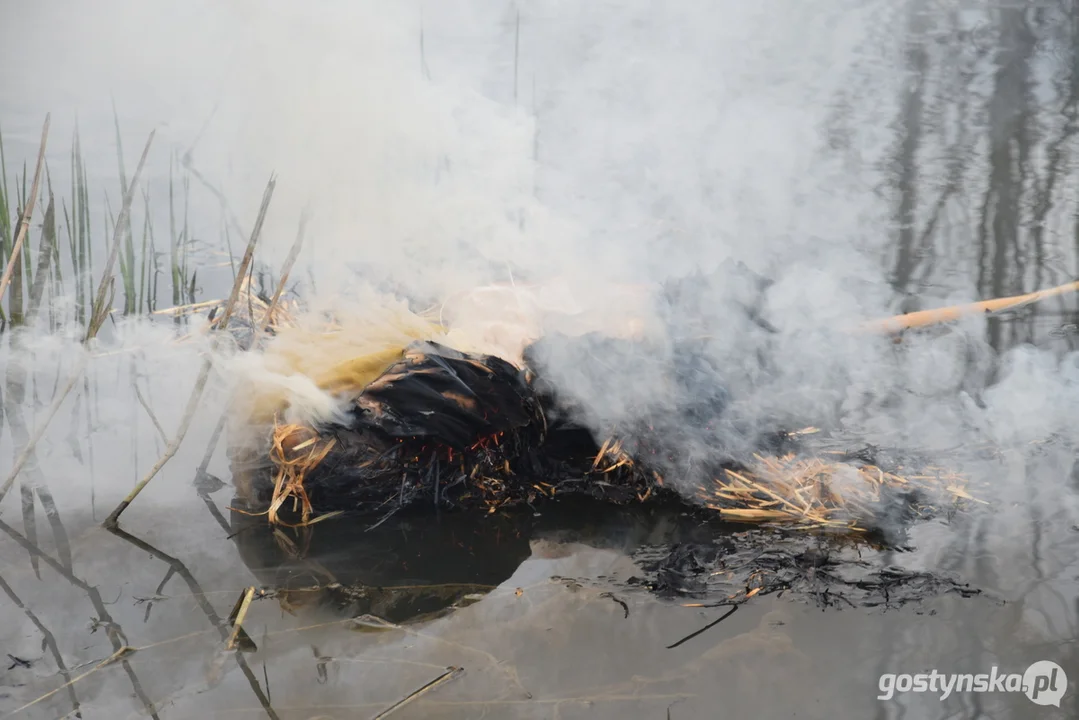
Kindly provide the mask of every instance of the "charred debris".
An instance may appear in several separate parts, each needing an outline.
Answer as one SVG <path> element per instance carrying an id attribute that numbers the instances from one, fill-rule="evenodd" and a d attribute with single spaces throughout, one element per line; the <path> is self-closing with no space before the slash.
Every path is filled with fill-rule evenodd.
<path id="1" fill-rule="evenodd" d="M 731 394 L 709 356 L 701 318 L 715 315 L 718 299 L 708 297 L 717 280 L 699 274 L 667 285 L 655 300 L 670 337 L 662 352 L 643 341 L 592 333 L 576 336 L 549 334 L 525 348 L 523 368 L 494 356 L 463 353 L 435 342 L 419 340 L 406 347 L 397 360 L 358 393 L 349 408 L 347 421 L 312 427 L 275 421 L 255 446 L 229 448 L 234 475 L 244 477 L 246 512 L 267 513 L 272 524 L 303 524 L 334 510 L 363 516 L 374 526 L 399 512 L 420 508 L 495 512 L 505 508 L 538 508 L 567 497 L 586 498 L 614 506 L 661 501 L 717 512 L 722 520 L 878 535 L 972 499 L 961 476 L 922 462 L 880 464 L 864 450 L 821 455 L 805 444 L 814 429 L 758 431 L 739 427 L 726 416 Z M 601 394 L 605 376 L 612 385 L 607 391 L 636 405 L 632 426 L 611 427 L 599 438 L 592 430 L 598 423 L 571 397 L 560 393 L 553 361 L 588 373 Z M 743 269 L 725 272 L 739 288 L 727 294 L 725 310 L 733 321 L 755 324 L 764 337 L 775 330 L 759 317 L 760 298 L 768 283 Z M 627 377 L 661 378 L 677 401 L 656 403 L 623 386 Z M 709 452 L 688 456 L 670 438 L 684 436 L 688 429 Z M 758 361 L 768 363 L 767 353 L 757 346 Z"/>
<path id="2" fill-rule="evenodd" d="M 632 568 L 603 577 L 552 577 L 549 581 L 619 607 L 616 611 L 628 620 L 645 596 L 690 608 L 737 607 L 756 598 L 774 595 L 824 609 L 873 608 L 884 611 L 906 607 L 921 613 L 924 603 L 942 595 L 975 596 L 982 593 L 947 574 L 904 569 L 901 539 L 790 531 L 758 524 L 731 523 L 702 507 L 688 507 L 677 499 L 618 505 L 576 497 L 534 513 L 524 507 L 500 511 L 482 518 L 462 512 L 430 513 L 419 507 L 407 508 L 373 529 L 345 514 L 311 526 L 273 527 L 265 519 L 232 510 L 232 536 L 243 559 L 263 584 L 260 597 L 273 597 L 285 611 L 296 614 L 311 610 L 380 623 L 411 624 L 439 617 L 478 601 L 504 584 L 529 557 L 559 557 L 582 546 L 622 553 L 632 559 Z"/>

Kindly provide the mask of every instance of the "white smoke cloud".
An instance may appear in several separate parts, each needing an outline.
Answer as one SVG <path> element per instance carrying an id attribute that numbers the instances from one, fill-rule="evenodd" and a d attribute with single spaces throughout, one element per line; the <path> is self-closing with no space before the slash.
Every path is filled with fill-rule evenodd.
<path id="1" fill-rule="evenodd" d="M 1070 394 L 1040 380 L 1058 372 L 1047 360 L 1012 356 L 1013 368 L 982 410 L 956 393 L 970 367 L 984 373 L 986 348 L 963 333 L 914 340 L 901 347 L 840 332 L 853 321 L 890 313 L 893 301 L 880 261 L 893 236 L 888 166 L 902 86 L 902 5 L 841 0 L 812 4 L 790 0 L 663 3 L 481 0 L 278 2 L 219 0 L 162 7 L 126 0 L 32 4 L 9 14 L 0 78 L 17 119 L 54 111 L 54 169 L 66 167 L 62 142 L 77 110 L 90 165 L 107 177 L 114 165 L 110 94 L 120 111 L 129 166 L 144 132 L 158 126 L 161 146 L 146 181 L 159 192 L 168 167 L 166 152 L 192 151 L 193 164 L 225 194 L 241 222 L 252 223 L 265 179 L 276 171 L 279 181 L 258 259 L 279 268 L 303 207 L 313 211 L 305 253 L 296 272 L 316 304 L 362 303 L 361 287 L 375 281 L 432 300 L 491 282 L 535 282 L 567 288 L 561 302 L 600 311 L 618 302 L 613 283 L 652 286 L 698 269 L 711 271 L 739 261 L 774 281 L 761 303 L 760 316 L 780 332 L 771 336 L 738 308 L 754 294 L 723 274 L 696 310 L 708 355 L 733 394 L 729 424 L 716 431 L 829 421 L 917 440 L 962 438 L 973 427 L 1011 441 L 1058 427 L 1073 406 Z M 685 403 L 652 364 L 609 364 L 600 377 L 553 354 L 549 359 L 562 390 L 584 403 L 597 423 L 611 426 L 644 405 Z M 212 200 L 204 196 L 194 211 L 198 231 L 210 235 L 220 222 Z M 653 359 L 674 363 L 674 351 L 661 336 Z M 681 439 L 688 453 L 716 439 L 704 434 Z M 14 142 L 30 148 L 37 132 L 25 131 Z"/>

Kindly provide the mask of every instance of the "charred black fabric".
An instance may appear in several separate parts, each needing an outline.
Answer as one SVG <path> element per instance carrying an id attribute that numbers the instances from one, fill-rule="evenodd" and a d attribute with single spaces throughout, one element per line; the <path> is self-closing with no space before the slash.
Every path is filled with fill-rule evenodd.
<path id="1" fill-rule="evenodd" d="M 724 435 L 739 432 L 725 417 L 731 401 L 720 374 L 696 339 L 682 338 L 671 348 L 658 348 L 639 341 L 592 335 L 577 337 L 550 335 L 526 348 L 523 371 L 496 357 L 466 354 L 431 342 L 418 342 L 356 397 L 347 423 L 315 428 L 323 441 L 334 441 L 326 456 L 303 476 L 302 484 L 313 511 L 354 510 L 376 515 L 375 523 L 409 507 L 493 509 L 535 505 L 568 496 L 585 496 L 616 505 L 662 497 L 686 501 L 672 489 L 667 477 L 685 487 L 721 476 L 723 469 L 745 469 L 747 463 L 724 442 Z M 573 386 L 550 377 L 570 367 L 599 383 L 590 389 L 617 398 L 622 425 L 607 424 L 586 412 L 565 389 Z M 262 447 L 232 452 L 233 471 L 247 476 L 252 500 L 268 504 L 276 487 L 270 459 L 270 430 Z M 888 497 L 880 518 L 890 526 L 906 527 L 916 497 Z M 797 440 L 789 433 L 753 434 L 752 451 L 797 452 Z M 627 376 L 646 378 L 650 387 L 636 394 L 624 385 Z M 602 446 L 615 437 L 619 448 L 596 460 Z"/>
<path id="2" fill-rule="evenodd" d="M 536 401 L 519 370 L 511 364 L 492 356 L 471 357 L 436 343 L 425 342 L 413 345 L 402 360 L 392 366 L 367 388 L 357 402 L 353 413 L 357 426 L 371 426 L 394 438 L 424 438 L 460 451 L 484 437 L 521 428 L 537 419 Z"/>
<path id="3" fill-rule="evenodd" d="M 589 432 L 556 407 L 556 399 L 528 382 L 531 375 L 495 357 L 465 354 L 430 342 L 417 342 L 408 348 L 403 359 L 387 370 L 357 397 L 348 425 L 333 425 L 317 429 L 324 439 L 333 439 L 335 445 L 322 462 L 306 474 L 303 485 L 314 510 L 357 510 L 388 515 L 414 505 L 483 508 L 526 505 L 566 494 L 582 495 L 620 504 L 666 491 L 652 473 L 632 464 L 610 473 L 591 467 L 600 447 Z M 251 453 L 261 464 L 247 467 L 234 456 L 233 470 L 253 474 L 256 500 L 268 503 L 273 492 L 272 469 L 268 466 L 268 451 Z"/>

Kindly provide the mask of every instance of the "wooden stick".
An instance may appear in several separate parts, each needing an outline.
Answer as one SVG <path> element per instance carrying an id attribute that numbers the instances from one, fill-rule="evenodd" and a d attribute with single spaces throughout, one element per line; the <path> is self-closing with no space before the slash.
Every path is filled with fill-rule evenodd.
<path id="1" fill-rule="evenodd" d="M 45 118 L 34 175 L 26 207 L 20 215 L 11 254 L 0 280 L 0 300 L 1 302 L 13 274 L 15 263 L 19 255 L 29 229 L 31 217 L 35 206 L 39 190 L 40 178 L 43 164 L 51 118 L 51 112 Z"/>
<path id="2" fill-rule="evenodd" d="M 858 327 L 855 331 L 895 334 L 905 330 L 946 323 L 966 316 L 999 312 L 1017 308 L 1049 298 L 1079 291 L 1079 281 L 1022 295 L 927 310 L 900 315 L 868 322 Z"/>
<path id="3" fill-rule="evenodd" d="M 211 300 L 161 309 L 153 311 L 151 315 L 179 315 L 219 305 L 224 301 L 220 299 Z"/>

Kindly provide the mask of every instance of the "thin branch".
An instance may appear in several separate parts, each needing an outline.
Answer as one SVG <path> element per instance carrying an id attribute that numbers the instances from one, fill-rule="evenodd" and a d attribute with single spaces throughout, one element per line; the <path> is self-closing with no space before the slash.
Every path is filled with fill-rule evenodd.
<path id="1" fill-rule="evenodd" d="M 459 674 L 463 669 L 459 667 L 451 666 L 446 669 L 446 671 L 400 700 L 385 710 L 376 715 L 372 720 L 381 720 L 407 704 Z"/>
<path id="2" fill-rule="evenodd" d="M 109 529 L 117 528 L 119 516 L 177 452 L 191 424 L 208 380 L 213 364 L 213 351 L 204 360 L 176 435 L 163 454 L 147 474 L 120 503 L 107 518 L 104 524 Z M 239 296 L 242 283 L 252 259 L 268 209 L 277 179 L 271 177 L 264 192 L 258 216 L 231 293 L 218 326 L 221 331 L 225 330 Z"/>
<path id="3" fill-rule="evenodd" d="M 292 269 L 301 251 L 306 233 L 306 228 L 309 217 L 308 211 L 304 211 L 301 218 L 297 236 L 283 266 L 281 276 L 274 294 L 269 304 L 262 322 L 256 330 L 251 347 L 256 348 L 272 322 L 272 318 L 288 280 Z M 204 477 L 224 429 L 227 419 L 227 411 L 222 413 L 215 428 L 196 474 L 196 478 Z"/>
<path id="4" fill-rule="evenodd" d="M 51 117 L 51 113 L 46 115 L 37 158 L 35 172 L 26 206 L 20 217 L 10 257 L 3 274 L 0 278 L 0 298 L 1 300 L 11 280 L 14 268 L 29 228 L 31 217 L 35 206 L 39 188 L 41 172 L 43 166 Z"/>

